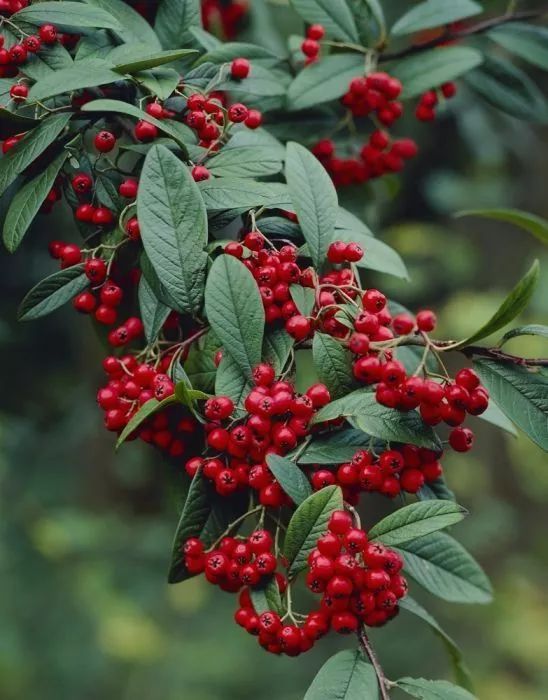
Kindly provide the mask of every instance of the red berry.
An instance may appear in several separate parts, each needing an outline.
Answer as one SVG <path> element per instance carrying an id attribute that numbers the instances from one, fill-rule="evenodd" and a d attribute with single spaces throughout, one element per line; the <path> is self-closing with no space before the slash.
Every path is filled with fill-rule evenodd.
<path id="1" fill-rule="evenodd" d="M 258 110 L 254 109 L 250 109 L 244 123 L 247 128 L 251 129 L 255 129 L 261 126 L 263 120 L 262 113 Z"/>
<path id="2" fill-rule="evenodd" d="M 102 130 L 95 136 L 94 143 L 96 150 L 102 153 L 106 153 L 112 151 L 116 144 L 116 137 L 110 131 Z"/>
<path id="3" fill-rule="evenodd" d="M 324 384 L 318 383 L 313 385 L 307 390 L 306 394 L 311 400 L 314 408 L 320 408 L 328 404 L 331 400 L 330 392 Z"/>
<path id="4" fill-rule="evenodd" d="M 232 78 L 240 80 L 248 77 L 250 70 L 250 63 L 247 59 L 243 58 L 237 58 L 232 61 L 231 66 L 231 74 Z"/>
<path id="5" fill-rule="evenodd" d="M 149 142 L 153 140 L 157 137 L 158 133 L 158 129 L 155 125 L 148 122 L 144 120 L 139 120 L 135 126 L 134 131 L 134 135 L 137 140 L 143 142 Z"/>
<path id="6" fill-rule="evenodd" d="M 44 43 L 48 44 L 52 44 L 56 42 L 57 38 L 57 30 L 55 26 L 51 24 L 46 24 L 41 26 L 39 30 L 39 34 L 40 38 Z"/>
<path id="7" fill-rule="evenodd" d="M 328 529 L 333 533 L 339 535 L 345 535 L 349 531 L 352 526 L 352 517 L 347 511 L 335 511 L 331 516 L 328 525 Z"/>
<path id="8" fill-rule="evenodd" d="M 296 340 L 299 341 L 303 340 L 309 336 L 312 328 L 310 320 L 304 316 L 300 315 L 295 315 L 287 320 L 285 326 L 286 331 Z"/>
<path id="9" fill-rule="evenodd" d="M 247 118 L 249 114 L 248 108 L 244 105 L 240 103 L 236 103 L 228 109 L 228 117 L 231 122 L 235 123 L 239 123 L 244 122 Z"/>
<path id="10" fill-rule="evenodd" d="M 162 119 L 164 115 L 164 108 L 158 102 L 148 103 L 145 109 L 146 113 L 153 117 L 157 119 Z"/>
<path id="11" fill-rule="evenodd" d="M 99 284 L 105 280 L 107 272 L 107 266 L 104 260 L 98 258 L 94 258 L 86 261 L 85 266 L 85 273 L 89 280 L 94 283 Z"/>
<path id="12" fill-rule="evenodd" d="M 96 304 L 96 300 L 93 294 L 89 292 L 83 292 L 74 298 L 73 302 L 74 308 L 78 311 L 82 313 L 88 314 L 94 311 Z"/>
<path id="13" fill-rule="evenodd" d="M 338 264 L 342 263 L 346 261 L 346 257 L 347 243 L 343 241 L 336 241 L 331 243 L 328 249 L 327 253 L 327 257 L 328 261 L 334 264 Z"/>
<path id="14" fill-rule="evenodd" d="M 138 189 L 138 181 L 132 178 L 128 178 L 121 183 L 119 187 L 119 194 L 123 197 L 129 199 L 135 199 L 137 195 Z"/>
<path id="15" fill-rule="evenodd" d="M 80 247 L 75 244 L 67 244 L 62 248 L 60 256 L 63 269 L 64 268 L 69 267 L 76 264 L 80 263 L 82 256 Z"/>
<path id="16" fill-rule="evenodd" d="M 72 178 L 71 184 L 73 189 L 77 194 L 81 194 L 86 193 L 90 191 L 93 185 L 93 181 L 91 177 L 84 173 L 79 173 Z"/>
<path id="17" fill-rule="evenodd" d="M 456 384 L 465 388 L 469 391 L 473 391 L 475 389 L 480 386 L 480 381 L 479 377 L 475 371 L 469 368 L 464 368 L 458 372 L 455 378 Z"/>
<path id="18" fill-rule="evenodd" d="M 307 38 L 302 42 L 301 46 L 301 50 L 305 56 L 310 57 L 308 58 L 313 58 L 317 56 L 320 50 L 320 44 L 315 39 Z"/>
<path id="19" fill-rule="evenodd" d="M 321 40 L 325 35 L 325 28 L 320 24 L 312 24 L 307 30 L 307 38 L 315 40 Z"/>
<path id="20" fill-rule="evenodd" d="M 454 450 L 458 452 L 466 452 L 472 449 L 474 441 L 474 434 L 469 428 L 456 427 L 451 432 L 449 436 L 449 443 Z"/>
<path id="21" fill-rule="evenodd" d="M 195 181 L 204 181 L 210 178 L 210 173 L 206 166 L 198 165 L 193 167 L 191 172 L 192 176 Z"/>
<path id="22" fill-rule="evenodd" d="M 125 227 L 126 233 L 129 239 L 133 241 L 136 241 L 140 239 L 140 227 L 138 219 L 135 217 L 131 217 L 127 222 Z"/>
<path id="23" fill-rule="evenodd" d="M 88 223 L 92 221 L 95 208 L 90 204 L 82 204 L 76 209 L 75 213 L 75 217 L 78 221 Z"/>
<path id="24" fill-rule="evenodd" d="M 420 331 L 426 332 L 430 332 L 434 330 L 436 326 L 437 320 L 435 314 L 430 310 L 423 310 L 418 313 L 416 317 L 417 326 Z"/>

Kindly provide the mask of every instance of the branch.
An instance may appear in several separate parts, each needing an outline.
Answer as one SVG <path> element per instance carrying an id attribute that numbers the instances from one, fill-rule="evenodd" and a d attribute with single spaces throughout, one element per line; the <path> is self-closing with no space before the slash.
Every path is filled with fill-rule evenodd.
<path id="1" fill-rule="evenodd" d="M 439 46 L 445 43 L 459 40 L 467 37 L 484 33 L 496 27 L 512 22 L 524 22 L 541 18 L 543 15 L 548 14 L 548 7 L 543 9 L 518 12 L 488 19 L 460 30 L 454 31 L 448 30 L 441 36 L 417 45 L 413 45 L 396 52 L 381 54 L 379 58 L 381 62 L 404 58 Z"/>
<path id="2" fill-rule="evenodd" d="M 489 348 L 478 346 L 468 346 L 459 351 L 468 357 L 477 356 L 488 358 L 502 362 L 506 362 L 517 365 L 527 367 L 548 367 L 548 358 L 524 358 L 504 352 L 497 348 Z"/>
<path id="3" fill-rule="evenodd" d="M 360 645 L 365 654 L 369 659 L 375 671 L 378 680 L 381 698 L 383 700 L 390 700 L 388 689 L 390 684 L 384 673 L 379 660 L 371 644 L 364 627 L 362 626 L 358 634 Z"/>

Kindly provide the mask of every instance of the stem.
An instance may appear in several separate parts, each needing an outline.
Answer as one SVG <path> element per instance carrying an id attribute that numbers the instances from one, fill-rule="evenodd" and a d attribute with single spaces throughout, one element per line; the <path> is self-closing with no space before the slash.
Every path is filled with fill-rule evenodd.
<path id="1" fill-rule="evenodd" d="M 537 19 L 548 13 L 548 7 L 540 10 L 534 10 L 510 13 L 483 21 L 476 24 L 457 31 L 447 31 L 441 36 L 417 45 L 413 45 L 396 52 L 382 54 L 379 60 L 383 62 L 402 58 L 419 53 L 436 47 L 447 42 L 457 40 L 484 33 L 495 27 L 511 22 L 524 22 Z"/>
<path id="2" fill-rule="evenodd" d="M 365 654 L 369 659 L 375 671 L 377 677 L 382 700 L 391 700 L 388 692 L 389 682 L 385 675 L 379 660 L 373 648 L 365 630 L 365 627 L 362 626 L 358 634 L 360 645 Z"/>
<path id="3" fill-rule="evenodd" d="M 522 358 L 518 356 L 506 353 L 496 348 L 487 348 L 479 346 L 469 346 L 459 350 L 468 357 L 475 356 L 484 357 L 525 367 L 548 367 L 548 358 Z"/>

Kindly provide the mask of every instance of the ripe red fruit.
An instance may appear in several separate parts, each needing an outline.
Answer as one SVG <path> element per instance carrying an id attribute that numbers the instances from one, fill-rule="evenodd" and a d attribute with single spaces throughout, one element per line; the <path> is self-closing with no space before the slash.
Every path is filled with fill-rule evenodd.
<path id="1" fill-rule="evenodd" d="M 96 300 L 93 294 L 89 292 L 83 292 L 75 297 L 73 301 L 73 305 L 76 310 L 82 313 L 88 314 L 94 311 L 96 304 Z"/>
<path id="2" fill-rule="evenodd" d="M 429 310 L 424 310 L 419 312 L 416 316 L 416 320 L 417 326 L 420 331 L 426 332 L 430 332 L 434 330 L 436 326 L 437 320 L 436 316 L 433 311 Z"/>
<path id="3" fill-rule="evenodd" d="M 109 131 L 103 130 L 96 135 L 94 139 L 94 145 L 97 150 L 102 153 L 106 153 L 112 151 L 116 144 L 116 137 Z"/>
<path id="4" fill-rule="evenodd" d="M 310 58 L 313 58 L 317 56 L 320 50 L 320 44 L 315 39 L 308 38 L 303 41 L 301 45 L 301 49 L 304 55 Z"/>
<path id="5" fill-rule="evenodd" d="M 307 37 L 317 41 L 322 39 L 325 35 L 325 28 L 320 24 L 312 24 L 307 30 Z"/>
<path id="6" fill-rule="evenodd" d="M 252 373 L 252 377 L 254 382 L 256 386 L 270 386 L 275 378 L 275 373 L 274 368 L 270 365 L 266 363 L 260 363 L 253 368 Z"/>
<path id="7" fill-rule="evenodd" d="M 116 308 L 102 304 L 100 304 L 95 312 L 95 318 L 99 324 L 110 326 L 116 322 L 117 315 Z"/>
<path id="8" fill-rule="evenodd" d="M 358 619 L 352 612 L 340 612 L 334 614 L 331 620 L 332 629 L 339 634 L 350 634 L 355 633 L 358 628 Z"/>
<path id="9" fill-rule="evenodd" d="M 27 49 L 21 44 L 16 44 L 9 49 L 9 56 L 12 63 L 19 65 L 23 64 L 27 60 L 28 54 Z"/>
<path id="10" fill-rule="evenodd" d="M 80 263 L 82 256 L 80 247 L 75 244 L 66 244 L 62 249 L 60 255 L 61 263 L 63 268 L 69 267 L 76 264 Z"/>
<path id="11" fill-rule="evenodd" d="M 108 208 L 104 207 L 98 207 L 94 209 L 92 217 L 92 222 L 97 225 L 103 226 L 107 226 L 111 225 L 114 221 L 114 217 L 112 212 Z"/>
<path id="12" fill-rule="evenodd" d="M 228 117 L 231 122 L 236 123 L 240 123 L 245 121 L 249 114 L 248 108 L 244 105 L 240 103 L 236 103 L 228 109 Z"/>
<path id="13" fill-rule="evenodd" d="M 202 181 L 206 180 L 210 178 L 210 173 L 206 166 L 198 165 L 193 167 L 191 172 L 192 176 L 195 181 Z"/>
<path id="14" fill-rule="evenodd" d="M 46 44 L 52 44 L 56 42 L 57 38 L 57 30 L 55 26 L 51 24 L 45 24 L 40 27 L 39 32 L 40 39 Z"/>
<path id="15" fill-rule="evenodd" d="M 340 264 L 346 261 L 347 242 L 342 241 L 336 241 L 331 243 L 328 249 L 327 253 L 327 257 L 328 261 L 334 264 Z"/>
<path id="16" fill-rule="evenodd" d="M 121 303 L 123 296 L 123 292 L 121 288 L 110 280 L 103 285 L 100 291 L 101 304 L 111 307 L 116 307 Z"/>
<path id="17" fill-rule="evenodd" d="M 71 184 L 74 191 L 78 194 L 82 194 L 90 191 L 93 185 L 93 181 L 91 177 L 85 173 L 79 173 L 72 178 Z"/>
<path id="18" fill-rule="evenodd" d="M 85 266 L 85 273 L 89 280 L 94 283 L 99 284 L 105 280 L 107 272 L 107 266 L 104 260 L 98 258 L 94 258 L 86 261 Z"/>
<path id="19" fill-rule="evenodd" d="M 310 334 L 312 327 L 310 320 L 302 315 L 295 315 L 287 320 L 285 326 L 286 331 L 296 340 L 299 341 L 304 340 Z"/>
<path id="20" fill-rule="evenodd" d="M 261 126 L 263 120 L 262 113 L 258 110 L 254 109 L 250 109 L 244 123 L 250 129 L 255 129 Z"/>
<path id="21" fill-rule="evenodd" d="M 364 252 L 362 248 L 359 244 L 350 242 L 346 246 L 346 260 L 349 262 L 358 262 L 363 258 Z"/>
<path id="22" fill-rule="evenodd" d="M 92 204 L 82 204 L 76 209 L 75 214 L 76 219 L 81 222 L 88 223 L 92 221 L 93 216 L 95 209 Z"/>
<path id="23" fill-rule="evenodd" d="M 134 135 L 137 140 L 143 142 L 149 142 L 153 140 L 157 137 L 158 133 L 158 129 L 155 125 L 148 122 L 144 120 L 139 120 L 135 126 L 134 131 Z"/>
<path id="24" fill-rule="evenodd" d="M 41 47 L 42 43 L 40 37 L 35 35 L 32 35 L 25 38 L 23 42 L 24 47 L 30 52 L 34 53 L 38 52 Z"/>
<path id="25" fill-rule="evenodd" d="M 162 119 L 164 115 L 164 108 L 158 102 L 148 103 L 145 109 L 146 113 L 153 117 L 157 119 Z"/>
<path id="26" fill-rule="evenodd" d="M 135 241 L 140 239 L 140 226 L 137 217 L 131 217 L 127 222 L 125 228 L 127 236 L 130 240 Z"/>
<path id="27" fill-rule="evenodd" d="M 457 373 L 455 380 L 456 384 L 463 387 L 469 391 L 473 391 L 475 389 L 479 387 L 480 383 L 479 377 L 476 372 L 472 369 L 468 368 L 464 368 Z"/>
<path id="28" fill-rule="evenodd" d="M 374 289 L 369 289 L 362 295 L 362 302 L 365 310 L 373 314 L 380 312 L 386 305 L 387 300 L 384 294 L 378 290 Z"/>
<path id="29" fill-rule="evenodd" d="M 347 511 L 335 511 L 331 516 L 328 525 L 329 532 L 339 535 L 344 535 L 352 528 L 352 517 Z"/>
<path id="30" fill-rule="evenodd" d="M 330 392 L 324 384 L 318 383 L 313 385 L 307 390 L 306 394 L 311 400 L 314 408 L 320 408 L 328 404 L 331 400 Z"/>
<path id="31" fill-rule="evenodd" d="M 137 195 L 138 189 L 138 181 L 132 178 L 128 178 L 121 183 L 119 187 L 119 194 L 123 197 L 129 199 L 135 199 Z"/>
<path id="32" fill-rule="evenodd" d="M 473 448 L 474 440 L 474 434 L 471 429 L 460 427 L 455 427 L 451 432 L 449 436 L 449 443 L 454 450 L 458 452 L 466 452 Z"/>
<path id="33" fill-rule="evenodd" d="M 248 77 L 250 70 L 250 63 L 247 59 L 243 58 L 237 58 L 232 61 L 231 66 L 231 74 L 232 78 L 240 80 Z"/>
<path id="34" fill-rule="evenodd" d="M 425 477 L 421 470 L 413 468 L 405 468 L 400 476 L 400 484 L 402 489 L 410 493 L 416 493 L 425 484 Z"/>
<path id="35" fill-rule="evenodd" d="M 22 101 L 26 99 L 29 93 L 29 89 L 26 85 L 22 84 L 15 84 L 10 89 L 10 94 L 11 98 L 15 101 Z"/>

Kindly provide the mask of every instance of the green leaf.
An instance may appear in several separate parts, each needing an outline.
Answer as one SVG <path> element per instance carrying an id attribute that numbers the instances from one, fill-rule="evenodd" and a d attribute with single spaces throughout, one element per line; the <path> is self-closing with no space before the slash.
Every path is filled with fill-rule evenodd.
<path id="1" fill-rule="evenodd" d="M 396 683 L 397 687 L 401 689 L 409 695 L 424 700 L 475 700 L 475 697 L 468 691 L 452 684 L 447 681 L 435 680 L 415 679 L 408 677 L 397 680 Z"/>
<path id="2" fill-rule="evenodd" d="M 281 597 L 277 580 L 273 575 L 266 584 L 255 587 L 249 589 L 254 610 L 259 615 L 270 610 L 276 612 L 280 615 L 284 613 L 284 608 Z"/>
<path id="3" fill-rule="evenodd" d="M 440 639 L 446 650 L 448 655 L 451 660 L 456 680 L 460 686 L 470 691 L 473 691 L 473 683 L 462 653 L 459 647 L 451 637 L 444 631 L 435 618 L 416 601 L 409 595 L 399 601 L 400 608 L 420 618 L 429 625 L 436 636 Z"/>
<path id="4" fill-rule="evenodd" d="M 114 64 L 114 70 L 123 74 L 131 74 L 157 67 L 176 61 L 190 54 L 197 53 L 197 50 L 187 49 L 180 49 L 168 51 L 158 51 L 150 54 L 150 47 L 143 45 L 133 45 L 129 47 L 122 45 L 109 54 L 108 60 Z M 119 49 L 124 49 L 123 53 Z"/>
<path id="5" fill-rule="evenodd" d="M 496 362 L 492 360 L 481 359 L 474 362 L 474 366 L 493 399 L 507 417 L 529 436 L 533 441 L 543 449 L 548 452 L 548 377 L 541 373 L 529 371 L 525 368 L 513 364 Z"/>
<path id="6" fill-rule="evenodd" d="M 503 337 L 500 345 L 502 345 L 512 338 L 524 336 L 535 336 L 548 338 L 548 326 L 535 324 L 528 325 L 515 328 L 507 332 Z"/>
<path id="7" fill-rule="evenodd" d="M 284 368 L 291 353 L 294 343 L 293 338 L 283 329 L 274 328 L 266 331 L 264 339 L 262 356 L 264 361 L 272 365 L 277 375 L 280 374 Z"/>
<path id="8" fill-rule="evenodd" d="M 16 146 L 11 149 L 0 160 L 0 197 L 6 190 L 24 170 L 50 146 L 58 138 L 69 122 L 72 115 L 68 113 L 61 113 L 44 118 L 38 126 L 27 133 Z"/>
<path id="9" fill-rule="evenodd" d="M 265 319 L 264 309 L 257 284 L 252 275 L 242 262 L 229 255 L 221 255 L 215 260 L 208 276 L 205 294 L 205 308 L 210 325 L 223 346 L 224 351 L 230 354 L 246 377 L 251 378 L 253 367 L 261 361 Z"/>
<path id="10" fill-rule="evenodd" d="M 252 388 L 252 385 L 234 358 L 225 352 L 217 370 L 215 381 L 215 391 L 216 395 L 225 395 L 230 397 L 236 406 L 241 407 L 245 398 Z"/>
<path id="11" fill-rule="evenodd" d="M 289 562 L 289 575 L 292 577 L 307 566 L 307 559 L 311 551 L 315 548 L 318 538 L 325 534 L 329 520 L 333 512 L 342 509 L 343 505 L 342 492 L 338 486 L 330 486 L 317 491 L 302 502 L 294 513 L 288 525 L 284 544 L 283 551 Z"/>
<path id="12" fill-rule="evenodd" d="M 151 345 L 157 338 L 162 327 L 170 314 L 171 309 L 159 300 L 144 275 L 139 280 L 138 295 L 140 314 L 144 325 L 146 341 Z"/>
<path id="13" fill-rule="evenodd" d="M 405 13 L 392 27 L 391 34 L 397 36 L 411 34 L 428 29 L 439 27 L 479 14 L 483 11 L 482 7 L 471 0 L 453 0 L 449 3 L 445 0 L 425 0 Z"/>
<path id="14" fill-rule="evenodd" d="M 176 88 L 180 81 L 180 76 L 178 72 L 171 68 L 158 68 L 137 73 L 134 77 L 138 82 L 163 101 L 169 98 Z"/>
<path id="15" fill-rule="evenodd" d="M 181 137 L 180 132 L 169 123 L 169 120 L 159 120 L 153 117 L 131 104 L 119 100 L 103 99 L 99 99 L 89 102 L 82 106 L 82 111 L 87 112 L 114 113 L 127 115 L 135 118 L 139 120 L 143 120 L 155 125 L 159 130 L 172 138 L 183 150 L 186 155 L 186 149 L 184 141 Z"/>
<path id="16" fill-rule="evenodd" d="M 426 501 L 414 503 L 399 509 L 382 520 L 370 529 L 369 536 L 370 541 L 380 540 L 388 546 L 394 546 L 420 538 L 461 521 L 467 515 L 467 511 L 461 506 L 454 502 L 442 500 L 444 501 Z"/>
<path id="17" fill-rule="evenodd" d="M 90 59 L 105 59 L 116 45 L 115 41 L 111 33 L 106 30 L 99 30 L 88 36 L 83 36 L 79 42 L 76 51 L 75 62 L 84 61 Z M 124 4 L 124 7 L 130 7 Z M 87 1 L 91 4 L 91 0 Z"/>
<path id="18" fill-rule="evenodd" d="M 303 69 L 289 86 L 287 94 L 288 108 L 292 110 L 301 110 L 331 101 L 341 97 L 347 92 L 349 84 L 354 77 L 363 74 L 363 57 L 356 54 L 345 53 L 327 56 L 320 61 L 312 64 Z"/>
<path id="19" fill-rule="evenodd" d="M 199 183 L 201 193 L 208 210 L 241 209 L 245 210 L 257 207 L 283 207 L 289 205 L 289 196 L 286 185 L 279 183 L 268 183 L 254 182 L 247 179 L 240 179 L 231 177 L 210 179 Z"/>
<path id="20" fill-rule="evenodd" d="M 513 209 L 491 209 L 487 210 L 470 210 L 459 212 L 456 217 L 474 216 L 488 218 L 508 223 L 516 226 L 530 233 L 544 243 L 548 245 L 548 220 L 527 212 Z"/>
<path id="21" fill-rule="evenodd" d="M 152 148 L 147 154 L 141 175 L 137 204 L 138 215 L 144 248 L 159 278 L 180 312 L 196 313 L 202 307 L 207 261 L 207 255 L 204 249 L 207 242 L 207 221 L 205 208 L 197 186 L 185 165 L 165 147 L 160 145 Z"/>
<path id="22" fill-rule="evenodd" d="M 0 139 L 4 140 L 9 137 L 22 132 L 30 130 L 37 126 L 40 122 L 37 120 L 10 111 L 0 106 Z M 1 88 L 2 93 L 0 97 L 9 96 L 9 92 L 15 81 L 1 79 L 0 85 L 5 86 Z"/>
<path id="23" fill-rule="evenodd" d="M 492 589 L 489 580 L 479 565 L 461 544 L 445 533 L 438 532 L 407 543 L 397 549 L 404 559 L 404 571 L 429 592 L 448 602 L 472 604 L 486 604 L 492 600 Z"/>
<path id="24" fill-rule="evenodd" d="M 37 81 L 52 75 L 57 71 L 73 66 L 73 59 L 67 50 L 61 43 L 57 42 L 56 44 L 49 46 L 42 46 L 38 54 L 29 54 L 26 62 L 21 67 L 21 72 L 32 80 Z"/>
<path id="25" fill-rule="evenodd" d="M 320 464 L 325 465 L 340 464 L 350 461 L 355 453 L 360 449 L 368 447 L 369 437 L 359 430 L 350 429 L 334 433 L 327 437 L 317 439 L 312 442 L 299 457 L 297 461 L 302 464 Z"/>
<path id="26" fill-rule="evenodd" d="M 307 22 L 311 24 L 318 23 L 324 26 L 328 34 L 334 38 L 344 41 L 359 42 L 359 37 L 354 18 L 346 0 L 339 0 L 337 3 L 332 0 L 291 0 L 291 4 L 301 17 Z"/>
<path id="27" fill-rule="evenodd" d="M 221 345 L 213 332 L 209 331 L 195 343 L 191 346 L 188 357 L 184 365 L 187 374 L 193 386 L 197 387 L 208 392 L 213 391 L 215 386 L 215 379 L 217 372 L 217 368 L 214 361 L 215 355 Z"/>
<path id="28" fill-rule="evenodd" d="M 112 83 L 121 80 L 121 76 L 109 67 L 109 65 L 100 59 L 91 59 L 84 62 L 78 62 L 67 68 L 53 72 L 33 85 L 29 93 L 29 100 L 43 100 L 63 93 Z"/>
<path id="29" fill-rule="evenodd" d="M 154 398 L 153 398 L 143 404 L 130 420 L 121 433 L 116 443 L 116 450 L 120 447 L 132 433 L 133 433 L 150 417 L 160 411 L 167 406 L 175 403 L 176 399 L 175 395 L 172 395 L 160 401 Z"/>
<path id="30" fill-rule="evenodd" d="M 320 381 L 326 385 L 334 399 L 338 398 L 347 394 L 355 387 L 352 371 L 352 357 L 348 350 L 339 342 L 330 336 L 322 333 L 315 333 L 313 340 L 313 359 Z"/>
<path id="31" fill-rule="evenodd" d="M 479 418 L 505 431 L 514 436 L 517 436 L 517 432 L 513 424 L 505 415 L 493 400 L 491 396 L 488 407 L 484 413 L 479 416 Z"/>
<path id="32" fill-rule="evenodd" d="M 268 467 L 284 491 L 292 500 L 297 506 L 304 502 L 312 493 L 312 488 L 306 476 L 296 464 L 288 459 L 274 454 L 269 454 L 266 459 Z"/>
<path id="33" fill-rule="evenodd" d="M 160 48 L 160 43 L 154 31 L 148 22 L 134 9 L 122 0 L 84 0 L 89 4 L 104 10 L 117 20 L 119 27 L 115 30 L 117 35 L 126 43 L 140 42 L 146 44 L 151 48 Z"/>
<path id="34" fill-rule="evenodd" d="M 311 288 L 301 286 L 303 285 L 292 284 L 290 287 L 290 291 L 291 297 L 299 312 L 303 315 L 307 317 L 311 316 L 316 300 L 315 290 Z"/>
<path id="35" fill-rule="evenodd" d="M 36 286 L 32 288 L 24 298 L 19 307 L 17 316 L 20 321 L 34 320 L 49 314 L 56 310 L 82 291 L 89 285 L 89 281 L 84 272 L 83 263 L 56 272 L 39 282 Z"/>
<path id="36" fill-rule="evenodd" d="M 230 62 L 236 58 L 242 57 L 252 61 L 254 66 L 258 62 L 268 66 L 277 64 L 283 59 L 265 47 L 254 44 L 241 42 L 228 42 L 219 45 L 209 50 L 196 61 L 196 66 L 209 62 L 215 64 L 220 64 Z"/>
<path id="37" fill-rule="evenodd" d="M 327 250 L 333 239 L 338 206 L 336 190 L 330 177 L 321 164 L 311 152 L 296 142 L 290 142 L 287 147 L 286 168 L 286 178 L 291 198 L 312 260 L 316 268 L 320 269 L 325 263 Z"/>
<path id="38" fill-rule="evenodd" d="M 215 83 L 215 89 L 226 90 L 234 94 L 242 94 L 257 97 L 266 97 L 285 96 L 287 87 L 287 81 L 283 80 L 280 73 L 272 71 L 264 66 L 253 63 L 249 77 L 242 80 L 235 80 L 228 77 L 220 82 L 219 84 Z"/>
<path id="39" fill-rule="evenodd" d="M 364 249 L 364 257 L 355 264 L 361 268 L 374 270 L 383 273 L 392 275 L 402 279 L 409 280 L 409 274 L 405 265 L 400 255 L 392 248 L 382 241 L 375 238 L 370 235 L 366 236 L 360 233 L 352 231 L 342 230 L 337 228 L 336 237 L 341 240 L 358 243 Z"/>
<path id="40" fill-rule="evenodd" d="M 51 190 L 59 173 L 68 155 L 68 151 L 63 151 L 43 172 L 21 188 L 13 198 L 4 223 L 3 240 L 9 252 L 14 252 L 18 247 L 32 222 L 38 213 L 42 204 Z"/>
<path id="41" fill-rule="evenodd" d="M 79 2 L 50 1 L 46 2 L 34 3 L 18 12 L 10 18 L 15 22 L 25 22 L 36 25 L 50 23 L 56 26 L 59 31 L 75 33 L 84 33 L 87 28 L 100 28 L 116 30 L 121 30 L 119 22 L 108 12 L 97 7 L 92 7 Z"/>
<path id="42" fill-rule="evenodd" d="M 272 148 L 267 146 L 259 147 L 243 147 L 239 148 L 223 149 L 208 159 L 206 164 L 211 173 L 218 177 L 232 177 L 255 178 L 275 174 L 281 171 L 283 166 L 283 161 L 277 148 Z"/>
<path id="43" fill-rule="evenodd" d="M 466 75 L 465 80 L 468 85 L 494 107 L 519 119 L 546 124 L 548 120 L 548 104 L 543 94 L 526 73 L 508 61 L 491 56 L 487 56 L 482 66 Z"/>
<path id="44" fill-rule="evenodd" d="M 436 450 L 440 448 L 440 442 L 434 431 L 424 423 L 416 411 L 399 411 L 380 405 L 376 400 L 374 393 L 367 389 L 359 389 L 340 399 L 335 400 L 317 412 L 312 421 L 315 424 L 341 417 L 352 418 L 357 427 L 369 435 L 388 442 L 396 442 L 409 443 L 430 449 Z"/>
<path id="45" fill-rule="evenodd" d="M 482 63 L 483 57 L 479 51 L 469 47 L 457 46 L 432 49 L 404 59 L 391 66 L 391 74 L 403 83 L 404 89 L 402 94 L 405 99 L 415 97 L 431 89 L 437 88 L 442 84 L 453 80 L 472 70 Z"/>
<path id="46" fill-rule="evenodd" d="M 185 35 L 189 29 L 193 26 L 201 27 L 201 13 L 199 0 L 162 0 L 159 6 L 155 22 L 155 31 L 160 40 L 161 44 L 168 49 L 177 48 L 184 45 Z"/>
<path id="47" fill-rule="evenodd" d="M 527 274 L 523 277 L 506 298 L 497 311 L 488 322 L 481 327 L 478 331 L 459 343 L 456 348 L 464 347 L 489 336 L 504 327 L 520 314 L 527 306 L 532 297 L 538 282 L 540 273 L 538 260 L 535 260 Z"/>
<path id="48" fill-rule="evenodd" d="M 512 22 L 491 29 L 488 33 L 488 37 L 510 52 L 530 63 L 544 70 L 548 70 L 548 29 L 545 27 L 524 23 Z"/>
<path id="49" fill-rule="evenodd" d="M 344 650 L 330 658 L 319 671 L 305 695 L 304 700 L 379 700 L 379 689 L 376 675 L 374 669 L 364 658 L 360 650 Z"/>
<path id="50" fill-rule="evenodd" d="M 456 499 L 454 494 L 448 487 L 444 476 L 440 476 L 434 482 L 429 482 L 422 487 L 418 493 L 419 500 L 446 500 L 455 501 Z"/>

